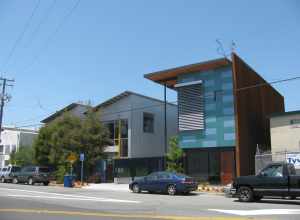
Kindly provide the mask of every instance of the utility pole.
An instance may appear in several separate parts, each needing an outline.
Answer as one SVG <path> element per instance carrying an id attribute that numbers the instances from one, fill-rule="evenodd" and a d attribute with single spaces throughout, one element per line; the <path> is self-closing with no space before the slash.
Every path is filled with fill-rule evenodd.
<path id="1" fill-rule="evenodd" d="M 6 93 L 6 87 L 12 87 L 13 85 L 8 83 L 13 83 L 14 81 L 14 80 L 1 77 L 0 76 L 0 81 L 1 81 L 0 85 L 2 85 L 1 99 L 0 110 L 0 144 L 1 142 L 1 137 L 2 127 L 3 117 L 3 113 L 5 102 L 10 100 L 11 97 L 7 94 Z"/>

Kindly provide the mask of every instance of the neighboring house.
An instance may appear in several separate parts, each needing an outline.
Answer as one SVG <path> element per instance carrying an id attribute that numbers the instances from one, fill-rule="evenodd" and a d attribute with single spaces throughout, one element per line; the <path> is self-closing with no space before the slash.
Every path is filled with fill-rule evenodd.
<path id="1" fill-rule="evenodd" d="M 6 166 L 9 165 L 10 153 L 13 151 L 18 151 L 20 147 L 32 146 L 34 139 L 38 136 L 38 132 L 34 130 L 24 129 L 15 128 L 11 127 L 4 127 L 2 132 L 1 133 L 0 154 L 0 167 Z"/>
<path id="2" fill-rule="evenodd" d="M 84 117 L 84 113 L 89 109 L 89 106 L 87 105 L 82 104 L 78 103 L 71 103 L 71 104 L 67 106 L 53 114 L 46 118 L 41 121 L 43 123 L 48 123 L 59 117 L 64 113 L 69 113 L 80 118 Z"/>
<path id="3" fill-rule="evenodd" d="M 185 155 L 185 168 L 187 173 L 200 179 L 212 182 L 220 182 L 224 184 L 229 183 L 235 176 L 255 174 L 255 153 L 257 145 L 267 148 L 270 144 L 269 124 L 266 116 L 272 113 L 280 112 L 284 112 L 284 97 L 279 93 L 250 67 L 240 58 L 234 52 L 230 60 L 226 58 L 217 59 L 147 74 L 144 77 L 172 89 L 178 91 L 179 133 L 179 141 L 180 147 L 184 149 Z M 264 86 L 256 86 L 262 84 Z"/>
<path id="4" fill-rule="evenodd" d="M 106 179 L 110 179 L 113 177 L 129 177 L 145 175 L 152 171 L 164 169 L 164 157 L 166 153 L 164 142 L 164 102 L 160 100 L 149 97 L 129 91 L 126 91 L 102 103 L 95 107 L 94 111 L 99 112 L 100 119 L 109 129 L 112 145 L 105 148 L 106 162 L 102 171 L 106 170 Z M 177 135 L 177 105 L 169 103 L 166 104 L 167 114 L 167 140 L 172 136 Z"/>
<path id="5" fill-rule="evenodd" d="M 271 147 L 272 153 L 278 153 L 287 151 L 288 152 L 300 152 L 300 111 L 289 111 L 291 112 L 286 112 L 274 114 L 270 115 L 270 121 L 271 143 Z"/>

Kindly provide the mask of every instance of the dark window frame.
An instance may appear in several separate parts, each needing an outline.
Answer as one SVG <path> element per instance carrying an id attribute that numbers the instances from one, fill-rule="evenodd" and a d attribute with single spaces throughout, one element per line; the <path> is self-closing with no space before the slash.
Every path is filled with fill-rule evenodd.
<path id="1" fill-rule="evenodd" d="M 154 133 L 155 129 L 154 130 L 155 116 L 153 113 L 146 112 L 143 112 L 143 132 L 146 133 Z M 150 126 L 145 124 L 146 120 L 145 119 L 146 117 L 148 121 L 149 119 L 151 123 Z"/>

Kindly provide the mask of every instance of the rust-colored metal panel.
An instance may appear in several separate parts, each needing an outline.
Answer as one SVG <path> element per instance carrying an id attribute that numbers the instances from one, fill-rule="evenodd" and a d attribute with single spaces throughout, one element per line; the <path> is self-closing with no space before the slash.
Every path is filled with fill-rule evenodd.
<path id="1" fill-rule="evenodd" d="M 235 116 L 236 130 L 236 168 L 237 176 L 244 175 L 254 174 L 255 170 L 255 162 L 254 158 L 257 145 L 259 145 L 262 150 L 270 150 L 270 137 L 269 124 L 267 116 L 273 113 L 280 112 L 284 112 L 284 97 L 279 93 L 260 76 L 240 58 L 236 54 L 232 53 L 232 59 L 234 91 Z M 243 88 L 252 86 L 264 83 L 266 85 L 245 89 Z"/>
<path id="2" fill-rule="evenodd" d="M 224 186 L 225 185 L 229 183 L 233 181 L 235 170 L 234 172 L 235 167 L 234 166 L 234 151 L 225 151 L 221 152 L 220 160 L 221 160 L 221 182 Z"/>

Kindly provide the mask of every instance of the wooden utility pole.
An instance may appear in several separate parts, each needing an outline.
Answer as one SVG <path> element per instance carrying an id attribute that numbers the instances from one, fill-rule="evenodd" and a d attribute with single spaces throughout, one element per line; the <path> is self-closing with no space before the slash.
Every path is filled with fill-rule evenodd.
<path id="1" fill-rule="evenodd" d="M 1 99 L 0 108 L 0 144 L 1 142 L 1 137 L 2 127 L 3 117 L 3 113 L 5 102 L 10 100 L 10 96 L 7 94 L 6 93 L 6 87 L 10 86 L 14 86 L 11 84 L 7 84 L 9 83 L 13 83 L 14 81 L 15 80 L 0 77 L 0 81 L 1 81 L 0 85 L 2 85 Z"/>

